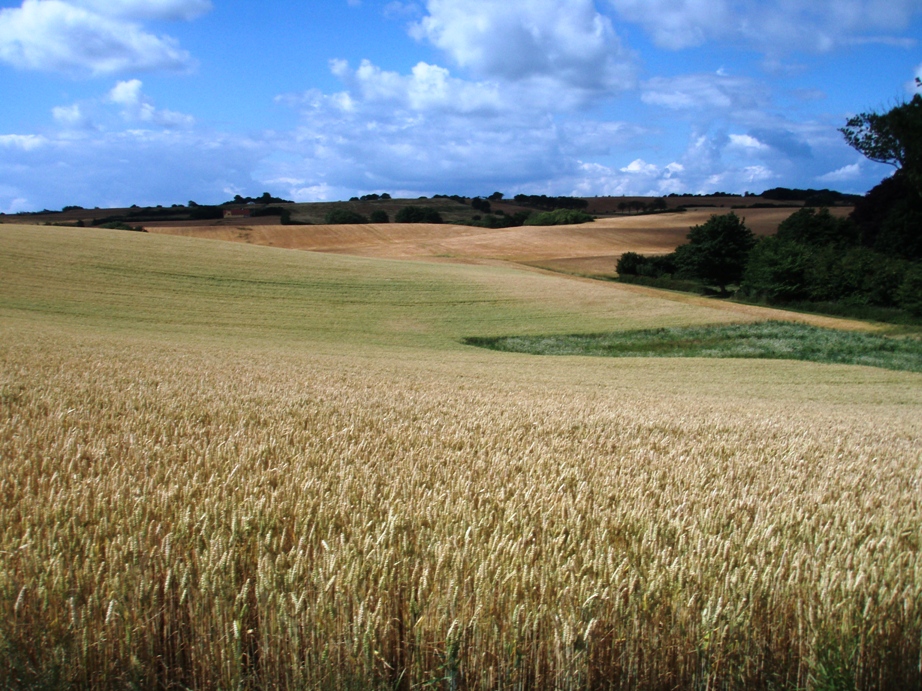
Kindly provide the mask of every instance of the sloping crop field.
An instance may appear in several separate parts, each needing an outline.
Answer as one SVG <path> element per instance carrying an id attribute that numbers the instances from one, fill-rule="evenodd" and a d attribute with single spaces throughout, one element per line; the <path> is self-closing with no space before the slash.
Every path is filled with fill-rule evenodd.
<path id="1" fill-rule="evenodd" d="M 0 235 L 0 612 L 0 687 L 159 688 L 913 688 L 922 683 L 922 374 L 856 366 L 757 360 L 549 357 L 487 351 L 463 345 L 465 336 L 569 334 L 765 320 L 773 311 L 738 311 L 700 299 L 664 299 L 654 291 L 497 266 L 395 261 L 114 231 L 2 226 Z"/>
<path id="2" fill-rule="evenodd" d="M 684 242 L 690 226 L 703 223 L 713 214 L 729 213 L 730 209 L 714 208 L 677 213 L 602 218 L 590 224 L 575 226 L 540 227 L 531 226 L 503 229 L 488 229 L 454 225 L 394 224 L 288 226 L 273 225 L 209 226 L 150 226 L 149 231 L 154 233 L 223 240 L 276 247 L 385 258 L 480 262 L 491 260 L 500 260 L 545 267 L 555 270 L 592 275 L 613 275 L 618 258 L 623 252 L 632 251 L 648 254 L 668 253 Z M 794 209 L 742 209 L 736 211 L 758 235 L 775 232 L 779 223 L 793 213 Z M 833 213 L 844 213 L 842 209 L 834 209 Z"/>

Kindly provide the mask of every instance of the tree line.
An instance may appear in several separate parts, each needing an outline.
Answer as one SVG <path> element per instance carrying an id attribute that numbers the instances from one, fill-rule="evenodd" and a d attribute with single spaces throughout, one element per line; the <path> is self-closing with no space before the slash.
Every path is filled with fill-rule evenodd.
<path id="1" fill-rule="evenodd" d="M 630 252 L 623 255 L 616 266 L 622 280 L 687 281 L 713 286 L 726 296 L 734 286 L 737 297 L 774 305 L 799 305 L 819 307 L 836 303 L 846 307 L 895 308 L 922 317 L 922 96 L 916 95 L 911 101 L 899 105 L 884 114 L 864 113 L 849 119 L 841 131 L 848 143 L 871 159 L 895 166 L 895 172 L 855 202 L 854 210 L 846 219 L 833 216 L 827 208 L 802 208 L 780 224 L 777 234 L 757 240 L 744 221 L 734 213 L 712 216 L 706 223 L 690 228 L 688 242 L 669 255 L 649 257 Z"/>

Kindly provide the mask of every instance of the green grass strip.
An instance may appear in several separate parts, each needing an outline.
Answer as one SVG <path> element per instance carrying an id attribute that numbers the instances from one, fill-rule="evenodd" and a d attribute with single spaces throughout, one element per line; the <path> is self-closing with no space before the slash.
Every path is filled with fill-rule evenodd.
<path id="1" fill-rule="evenodd" d="M 701 327 L 669 328 L 580 335 L 542 336 L 525 336 L 486 338 L 473 337 L 465 339 L 466 344 L 502 351 L 546 355 L 581 355 L 611 357 L 690 357 L 788 359 L 825 363 L 865 365 L 895 370 L 922 372 L 922 340 L 913 338 L 893 338 L 864 333 L 835 330 L 788 322 L 769 321 L 756 323 Z"/>

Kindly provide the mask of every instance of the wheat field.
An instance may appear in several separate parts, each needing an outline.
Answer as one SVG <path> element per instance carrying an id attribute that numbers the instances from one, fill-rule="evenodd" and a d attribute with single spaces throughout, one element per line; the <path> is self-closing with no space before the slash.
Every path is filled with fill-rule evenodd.
<path id="1" fill-rule="evenodd" d="M 395 262 L 106 231 L 2 227 L 0 231 L 0 650 L 0 686 L 14 688 L 510 688 L 918 688 L 922 680 L 922 374 L 787 361 L 558 358 L 480 351 L 460 344 L 465 335 L 553 333 L 762 319 L 769 312 L 737 311 L 620 287 L 498 267 Z"/>

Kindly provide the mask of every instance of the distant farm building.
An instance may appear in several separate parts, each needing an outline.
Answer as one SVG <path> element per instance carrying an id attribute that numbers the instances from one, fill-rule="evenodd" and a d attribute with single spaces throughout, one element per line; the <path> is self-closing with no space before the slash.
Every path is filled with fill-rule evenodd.
<path id="1" fill-rule="evenodd" d="M 234 209 L 225 209 L 223 215 L 224 219 L 237 218 L 247 218 L 252 216 L 252 210 L 248 208 L 236 208 Z"/>

